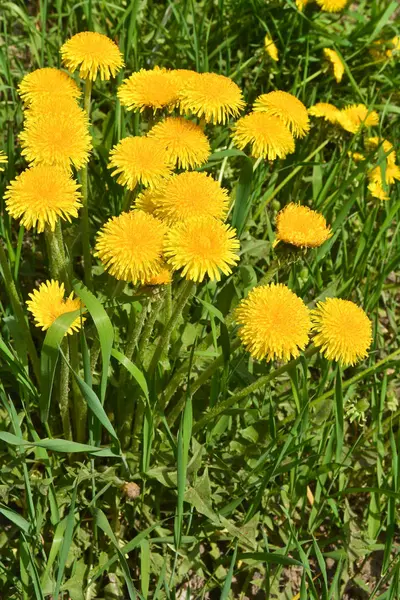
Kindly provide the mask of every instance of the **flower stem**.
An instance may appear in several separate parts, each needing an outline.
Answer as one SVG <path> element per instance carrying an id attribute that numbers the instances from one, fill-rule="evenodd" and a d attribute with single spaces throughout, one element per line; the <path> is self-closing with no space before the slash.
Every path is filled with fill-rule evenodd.
<path id="1" fill-rule="evenodd" d="M 263 387 L 268 383 L 283 374 L 287 372 L 298 364 L 300 360 L 300 356 L 268 374 L 260 378 L 253 383 L 246 387 L 236 394 L 216 405 L 195 424 L 193 428 L 193 433 L 195 433 L 201 429 L 211 421 L 214 421 L 217 417 L 242 400 Z M 317 347 L 312 346 L 304 352 L 304 356 L 310 357 L 318 351 Z"/>
<path id="2" fill-rule="evenodd" d="M 186 280 L 183 284 L 183 286 L 175 307 L 171 316 L 165 327 L 155 351 L 148 371 L 149 375 L 153 374 L 164 351 L 168 346 L 172 332 L 176 326 L 186 304 L 195 291 L 196 284 L 190 280 Z"/>
<path id="3" fill-rule="evenodd" d="M 75 438 L 77 442 L 85 442 L 85 435 L 87 416 L 87 405 L 84 399 L 74 376 L 72 378 L 73 411 L 73 421 L 75 432 Z M 77 334 L 73 334 L 69 336 L 69 342 L 72 370 L 79 375 L 79 361 L 78 338 Z"/>
<path id="4" fill-rule="evenodd" d="M 72 434 L 69 411 L 69 368 L 68 364 L 69 360 L 69 353 L 68 340 L 64 338 L 62 342 L 62 350 L 66 360 L 61 360 L 60 371 L 60 382 L 59 405 L 64 437 L 67 440 L 72 440 Z"/>
<path id="5" fill-rule="evenodd" d="M 25 317 L 14 281 L 12 276 L 2 242 L 0 242 L 0 265 L 3 275 L 3 281 L 13 309 L 14 314 L 24 335 L 28 353 L 37 382 L 40 383 L 40 363 L 32 337 L 28 323 Z"/>
<path id="6" fill-rule="evenodd" d="M 145 349 L 146 345 L 149 344 L 151 335 L 158 315 L 162 306 L 163 305 L 167 290 L 166 291 L 165 287 L 154 292 L 158 295 L 154 299 L 152 303 L 151 310 L 139 340 L 138 347 L 139 353 L 142 354 Z"/>
<path id="7" fill-rule="evenodd" d="M 50 264 L 50 273 L 52 278 L 63 283 L 68 291 L 70 291 L 70 284 L 72 277 L 72 271 L 70 262 L 66 258 L 62 233 L 61 224 L 58 219 L 54 232 L 48 227 L 46 227 L 45 232 L 46 241 Z"/>
<path id="8" fill-rule="evenodd" d="M 89 191 L 88 178 L 88 168 L 86 164 L 81 170 L 82 209 L 82 242 L 84 266 L 85 283 L 90 290 L 92 287 L 91 258 L 90 235 L 89 221 L 88 200 Z M 92 82 L 88 77 L 85 82 L 84 103 L 84 108 L 89 118 L 90 116 L 90 109 Z"/>

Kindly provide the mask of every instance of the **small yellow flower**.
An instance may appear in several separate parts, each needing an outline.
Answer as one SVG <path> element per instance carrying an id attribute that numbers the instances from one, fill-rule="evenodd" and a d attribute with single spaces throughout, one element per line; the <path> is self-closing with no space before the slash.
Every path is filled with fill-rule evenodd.
<path id="1" fill-rule="evenodd" d="M 211 216 L 215 218 L 224 219 L 228 211 L 229 205 L 229 201 L 228 192 L 215 180 L 204 172 L 188 171 L 172 177 L 169 181 L 167 181 L 159 195 L 155 209 L 155 214 L 157 217 L 171 225 L 179 221 L 183 221 L 191 217 Z"/>
<path id="2" fill-rule="evenodd" d="M 137 184 L 141 183 L 145 186 L 153 187 L 161 183 L 166 178 L 170 177 L 172 173 L 172 166 L 168 152 L 158 140 L 143 136 L 141 136 L 123 138 L 110 152 L 110 159 L 109 168 L 113 170 L 112 175 L 118 175 L 118 183 L 125 185 L 131 190 L 135 189 Z"/>
<path id="3" fill-rule="evenodd" d="M 270 58 L 276 62 L 278 62 L 279 61 L 278 50 L 275 44 L 268 34 L 267 33 L 264 39 L 264 47 L 266 52 L 270 57 Z"/>
<path id="4" fill-rule="evenodd" d="M 31 72 L 24 76 L 18 87 L 18 92 L 23 101 L 28 105 L 38 100 L 42 100 L 45 97 L 51 96 L 53 100 L 53 106 L 57 104 L 58 100 L 63 97 L 75 99 L 81 97 L 81 92 L 75 82 L 67 73 L 55 68 L 42 68 Z"/>
<path id="5" fill-rule="evenodd" d="M 371 137 L 367 138 L 365 142 L 367 149 L 376 148 L 381 145 L 386 155 L 386 160 L 389 165 L 395 164 L 396 160 L 396 154 L 393 146 L 391 142 L 385 139 L 381 140 L 379 137 L 375 136 L 376 137 Z"/>
<path id="6" fill-rule="evenodd" d="M 285 285 L 273 283 L 269 285 L 256 287 L 249 293 L 248 297 L 241 301 L 236 311 L 236 320 L 240 326 L 238 334 L 247 351 L 257 360 L 265 359 L 269 361 L 276 359 L 288 361 L 292 358 L 296 358 L 306 346 L 309 340 L 309 333 L 311 325 L 310 312 L 302 300 Z"/>
<path id="7" fill-rule="evenodd" d="M 164 266 L 163 266 L 158 273 L 151 278 L 146 282 L 146 285 L 155 286 L 162 285 L 166 285 L 172 282 L 172 273 L 170 269 Z"/>
<path id="8" fill-rule="evenodd" d="M 365 156 L 362 154 L 358 152 L 353 152 L 355 153 L 349 152 L 348 155 L 352 158 L 354 162 L 360 162 L 365 161 Z"/>
<path id="9" fill-rule="evenodd" d="M 7 164 L 8 160 L 7 156 L 6 155 L 3 151 L 0 151 L 0 172 L 4 171 L 4 167 L 1 165 L 3 165 Z"/>
<path id="10" fill-rule="evenodd" d="M 394 36 L 392 39 L 388 40 L 381 39 L 374 41 L 372 46 L 369 51 L 372 56 L 377 60 L 381 60 L 395 58 L 400 52 L 400 36 Z"/>
<path id="11" fill-rule="evenodd" d="M 144 284 L 154 276 L 158 274 L 162 266 L 162 257 L 164 238 L 166 226 L 153 216 L 138 210 L 122 213 L 117 217 L 113 217 L 107 221 L 98 235 L 95 251 L 95 256 L 99 257 L 106 270 L 118 280 L 131 281 L 134 285 L 138 282 Z"/>
<path id="12" fill-rule="evenodd" d="M 324 48 L 323 51 L 325 56 L 331 63 L 333 67 L 334 76 L 337 82 L 340 83 L 342 79 L 344 72 L 344 64 L 335 50 L 328 48 Z"/>
<path id="13" fill-rule="evenodd" d="M 72 72 L 79 68 L 79 74 L 81 78 L 86 79 L 95 80 L 99 74 L 101 80 L 109 80 L 112 75 L 114 78 L 118 71 L 124 66 L 123 57 L 117 45 L 105 35 L 95 32 L 89 32 L 85 31 L 77 34 L 64 43 L 60 51 L 64 65 Z"/>
<path id="14" fill-rule="evenodd" d="M 129 110 L 138 110 L 141 112 L 147 107 L 151 108 L 155 111 L 165 108 L 172 108 L 178 103 L 178 96 L 181 84 L 179 78 L 177 78 L 173 71 L 155 66 L 154 69 L 148 70 L 143 69 L 132 74 L 129 78 L 125 79 L 119 88 L 117 94 L 121 104 Z"/>
<path id="15" fill-rule="evenodd" d="M 275 244 L 281 241 L 285 243 L 304 248 L 315 248 L 320 246 L 332 236 L 332 232 L 323 215 L 304 206 L 292 203 L 290 203 L 281 210 L 277 215 L 276 224 L 277 231 Z"/>
<path id="16" fill-rule="evenodd" d="M 236 237 L 236 230 L 218 220 L 211 217 L 197 217 L 178 223 L 167 232 L 164 252 L 167 262 L 173 270 L 182 269 L 182 275 L 188 279 L 200 283 L 206 275 L 212 280 L 221 281 L 221 272 L 225 275 L 229 275 L 234 265 L 240 260 L 237 253 L 240 247 L 239 241 Z"/>
<path id="17" fill-rule="evenodd" d="M 296 0 L 296 7 L 297 7 L 299 11 L 303 11 L 304 7 L 312 0 Z"/>
<path id="18" fill-rule="evenodd" d="M 333 105 L 329 103 L 318 103 L 308 109 L 308 113 L 312 116 L 319 118 L 323 118 L 327 121 L 331 123 L 337 123 L 337 117 L 340 112 L 340 110 Z"/>
<path id="19" fill-rule="evenodd" d="M 308 132 L 310 128 L 308 113 L 304 104 L 293 95 L 283 91 L 274 91 L 259 96 L 254 103 L 254 111 L 265 113 L 270 116 L 274 116 L 280 118 L 289 129 L 294 137 L 304 137 Z"/>
<path id="20" fill-rule="evenodd" d="M 348 0 L 316 0 L 320 7 L 324 10 L 328 12 L 333 12 L 331 13 L 339 12 L 345 8 L 348 2 Z"/>
<path id="21" fill-rule="evenodd" d="M 294 139 L 289 130 L 279 117 L 273 116 L 260 112 L 253 112 L 240 119 L 235 123 L 232 138 L 235 145 L 243 151 L 249 143 L 251 146 L 251 153 L 256 158 L 264 158 L 270 160 L 274 160 L 277 158 L 284 158 L 295 150 L 295 144 Z"/>
<path id="22" fill-rule="evenodd" d="M 25 128 L 20 135 L 21 144 L 23 149 L 22 154 L 30 162 L 35 164 L 56 165 L 67 169 L 73 166 L 78 170 L 87 163 L 92 146 L 89 131 L 87 114 L 77 106 L 73 110 L 65 112 L 35 113 L 34 118 L 27 118 Z"/>
<path id="23" fill-rule="evenodd" d="M 206 162 L 211 152 L 210 144 L 201 127 L 192 122 L 182 118 L 178 118 L 170 117 L 154 126 L 149 133 L 148 136 L 158 140 L 166 149 L 170 156 L 171 162 L 179 168 L 186 169 L 198 167 Z"/>
<path id="24" fill-rule="evenodd" d="M 387 164 L 384 170 L 385 176 L 385 181 L 386 185 L 391 185 L 396 181 L 400 181 L 400 169 L 398 165 L 394 164 Z M 383 178 L 383 170 L 380 166 L 376 166 L 378 167 L 373 168 L 368 175 L 369 180 L 376 183 L 382 184 Z"/>
<path id="25" fill-rule="evenodd" d="M 386 55 L 388 58 L 392 58 L 395 56 L 400 54 L 400 36 L 394 36 L 393 38 L 389 40 L 389 46 L 390 46 L 386 51 Z"/>
<path id="26" fill-rule="evenodd" d="M 28 228 L 37 227 L 37 232 L 43 232 L 47 224 L 53 232 L 58 218 L 69 221 L 78 216 L 78 211 L 81 206 L 79 186 L 66 170 L 56 166 L 38 165 L 30 168 L 21 173 L 8 187 L 4 195 L 7 212 L 14 218 L 21 219 L 21 224 Z"/>
<path id="27" fill-rule="evenodd" d="M 230 78 L 214 73 L 202 73 L 195 76 L 188 78 L 179 95 L 181 111 L 193 114 L 200 118 L 204 118 L 205 122 L 220 123 L 224 123 L 231 117 L 237 117 L 241 111 L 245 106 L 241 90 Z"/>
<path id="28" fill-rule="evenodd" d="M 316 309 L 312 311 L 311 316 L 313 324 L 312 328 L 316 333 L 314 340 L 314 344 L 321 349 L 326 358 L 340 362 L 344 366 L 353 365 L 366 357 L 372 341 L 372 327 L 369 319 L 362 308 L 350 301 L 334 298 L 328 298 L 323 302 L 319 302 Z"/>
<path id="29" fill-rule="evenodd" d="M 45 331 L 55 322 L 57 318 L 63 314 L 76 311 L 81 310 L 84 306 L 78 298 L 74 298 L 72 292 L 66 299 L 64 284 L 54 280 L 51 280 L 41 284 L 38 289 L 29 294 L 30 299 L 26 302 L 28 310 L 34 316 L 35 325 Z M 85 318 L 79 315 L 73 322 L 67 332 L 69 334 L 79 330 Z"/>
<path id="30" fill-rule="evenodd" d="M 348 106 L 344 109 L 340 110 L 337 116 L 337 123 L 345 130 L 352 133 L 357 133 L 362 125 L 366 127 L 376 126 L 379 122 L 379 116 L 377 112 L 373 110 L 369 110 L 366 106 L 362 104 L 352 105 Z"/>
<path id="31" fill-rule="evenodd" d="M 368 185 L 368 189 L 373 197 L 382 201 L 388 201 L 390 198 L 388 192 L 383 187 L 381 182 L 373 181 Z"/>

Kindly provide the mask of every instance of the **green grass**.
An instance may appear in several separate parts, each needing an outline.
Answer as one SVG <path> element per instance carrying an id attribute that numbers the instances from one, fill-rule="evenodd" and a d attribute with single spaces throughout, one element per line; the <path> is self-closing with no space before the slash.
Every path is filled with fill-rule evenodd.
<path id="1" fill-rule="evenodd" d="M 399 324 L 400 205 L 399 184 L 392 186 L 389 202 L 378 203 L 367 191 L 367 171 L 374 163 L 352 163 L 348 151 L 363 151 L 363 133 L 353 136 L 315 119 L 309 135 L 296 143 L 296 152 L 282 161 L 255 163 L 242 153 L 224 152 L 231 144 L 229 127 L 207 126 L 213 152 L 206 169 L 227 187 L 235 203 L 230 218 L 242 237 L 239 267 L 220 283 L 199 284 L 152 372 L 147 370 L 169 314 L 168 292 L 157 316 L 151 343 L 127 353 L 127 342 L 147 305 L 154 310 L 158 299 L 128 285 L 122 291 L 95 261 L 93 269 L 94 294 L 83 286 L 79 219 L 62 227 L 76 276 L 74 288 L 89 310 L 83 333 L 75 336 L 70 349 L 61 339 L 76 315 L 62 316 L 46 335 L 30 326 L 40 362 L 40 384 L 27 360 L 27 339 L 18 325 L 18 309 L 3 284 L 0 289 L 0 457 L 0 596 L 22 599 L 60 597 L 75 600 L 131 598 L 245 598 L 258 586 L 265 599 L 394 599 L 400 596 L 399 529 Z M 399 34 L 398 3 L 387 0 L 362 1 L 333 16 L 312 5 L 300 14 L 292 1 L 234 0 L 101 2 L 42 1 L 35 3 L 3 2 L 0 17 L 0 142 L 10 161 L 0 176 L 1 198 L 7 183 L 26 167 L 17 138 L 23 126 L 22 106 L 16 91 L 23 74 L 42 66 L 60 66 L 59 48 L 66 39 L 81 30 L 97 30 L 117 40 L 127 64 L 114 81 L 94 84 L 92 111 L 93 156 L 89 165 L 91 237 L 109 217 L 120 213 L 125 193 L 107 169 L 109 149 L 123 136 L 146 131 L 146 119 L 125 111 L 116 100 L 117 85 L 133 71 L 158 65 L 216 72 L 232 77 L 242 88 L 249 106 L 259 94 L 278 88 L 295 94 L 307 107 L 322 100 L 341 107 L 358 101 L 379 112 L 380 122 L 374 132 L 399 147 L 399 61 L 374 62 L 367 50 L 374 40 Z M 329 295 L 353 300 L 365 309 L 373 324 L 373 342 L 369 357 L 354 368 L 341 369 L 318 354 L 307 352 L 287 366 L 251 361 L 231 331 L 229 313 L 273 264 L 274 221 L 278 209 L 293 200 L 323 212 L 334 231 L 330 241 L 274 273 L 274 280 L 285 283 L 311 306 Z M 43 234 L 24 231 L 6 212 L 2 198 L 0 232 L 5 254 L 1 269 L 3 281 L 14 281 L 20 301 L 50 274 Z M 72 440 L 65 439 L 60 412 L 60 378 L 70 377 Z M 346 62 L 343 82 L 337 85 L 322 59 L 322 49 L 333 44 Z M 279 47 L 280 61 L 272 64 L 262 49 L 267 31 Z M 141 492 L 131 499 L 122 489 L 124 482 L 136 482 Z M 171 294 L 174 309 L 181 283 L 176 281 Z"/>

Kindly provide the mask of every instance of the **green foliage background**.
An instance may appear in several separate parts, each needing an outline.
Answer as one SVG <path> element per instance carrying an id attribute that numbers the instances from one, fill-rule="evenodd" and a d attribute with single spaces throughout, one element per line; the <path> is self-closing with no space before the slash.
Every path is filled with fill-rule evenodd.
<path id="1" fill-rule="evenodd" d="M 5 289 L 1 287 L 0 392 L 0 520 L 0 597 L 29 599 L 61 596 L 74 600 L 130 598 L 237 597 L 259 593 L 268 598 L 399 598 L 398 526 L 399 468 L 398 458 L 400 197 L 398 186 L 393 186 L 389 202 L 380 203 L 369 196 L 366 177 L 372 158 L 354 165 L 347 152 L 363 150 L 363 133 L 352 137 L 316 120 L 309 135 L 296 144 L 296 152 L 283 161 L 254 165 L 240 153 L 223 152 L 230 146 L 229 127 L 209 126 L 213 154 L 206 168 L 228 188 L 236 202 L 232 218 L 241 235 L 241 261 L 237 270 L 220 284 L 202 285 L 180 322 L 156 379 L 144 379 L 145 350 L 131 364 L 123 356 L 132 313 L 139 314 L 145 298 L 130 287 L 113 295 L 115 282 L 94 266 L 95 298 L 77 284 L 91 315 L 79 340 L 81 365 L 72 365 L 89 419 L 82 438 L 61 439 L 55 395 L 47 429 L 39 418 L 46 396 L 28 370 L 25 344 Z M 232 0 L 102 1 L 41 0 L 37 2 L 2 2 L 0 17 L 0 131 L 9 162 L 0 179 L 1 191 L 25 166 L 17 139 L 24 120 L 16 89 L 25 72 L 44 66 L 60 66 L 59 47 L 72 35 L 83 30 L 97 30 L 118 41 L 127 65 L 114 82 L 94 84 L 92 112 L 93 157 L 90 162 L 90 216 L 93 236 L 107 218 L 120 213 L 125 193 L 107 171 L 109 149 L 123 136 L 146 131 L 146 120 L 121 109 L 116 99 L 116 86 L 132 71 L 157 65 L 215 72 L 230 76 L 242 87 L 248 105 L 261 93 L 280 88 L 296 95 L 307 107 L 320 100 L 340 107 L 361 101 L 381 114 L 377 133 L 399 147 L 399 59 L 375 63 L 367 50 L 374 40 L 399 34 L 398 3 L 384 0 L 360 1 L 334 16 L 312 5 L 300 14 L 293 1 Z M 329 242 L 274 275 L 311 305 L 329 295 L 351 299 L 364 307 L 373 322 L 374 340 L 369 359 L 342 373 L 319 355 L 301 358 L 257 391 L 240 395 L 244 388 L 273 372 L 270 365 L 254 362 L 227 342 L 225 316 L 265 273 L 271 263 L 275 212 L 291 200 L 305 204 L 324 213 L 335 234 Z M 0 233 L 21 300 L 49 273 L 43 238 L 10 221 L 2 202 Z M 59 357 L 58 346 L 68 318 L 60 319 L 46 340 L 39 330 L 32 331 L 42 360 L 44 386 L 49 385 Z M 322 48 L 332 45 L 344 58 L 346 70 L 342 83 L 337 85 L 322 58 Z M 63 229 L 78 280 L 81 276 L 79 222 Z M 125 444 L 124 419 L 140 406 L 144 411 L 144 426 Z M 278 46 L 280 60 L 276 65 L 265 55 L 262 42 L 267 31 Z M 181 368 L 183 383 L 165 408 L 159 400 L 173 388 L 172 378 Z M 122 486 L 128 480 L 141 487 L 138 497 L 130 500 Z M 155 329 L 157 336 L 164 323 L 160 315 Z M 217 361 L 218 370 L 205 371 Z"/>

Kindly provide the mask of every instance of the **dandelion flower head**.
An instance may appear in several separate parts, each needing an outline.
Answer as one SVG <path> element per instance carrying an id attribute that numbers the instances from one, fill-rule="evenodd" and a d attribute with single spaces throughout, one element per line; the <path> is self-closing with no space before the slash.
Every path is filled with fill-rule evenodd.
<path id="1" fill-rule="evenodd" d="M 348 0 L 316 0 L 320 7 L 324 10 L 332 13 L 339 12 L 345 8 L 348 2 Z"/>
<path id="2" fill-rule="evenodd" d="M 188 79 L 186 83 L 182 88 L 179 95 L 181 111 L 193 114 L 200 118 L 204 118 L 205 122 L 218 123 L 224 123 L 231 117 L 237 117 L 241 111 L 245 106 L 241 90 L 230 78 L 214 73 L 202 73 Z"/>
<path id="3" fill-rule="evenodd" d="M 235 145 L 243 151 L 249 143 L 251 146 L 251 153 L 256 158 L 264 158 L 270 160 L 274 160 L 277 158 L 284 158 L 295 150 L 295 144 L 293 136 L 289 130 L 279 117 L 260 112 L 253 112 L 238 120 L 235 124 L 232 138 Z"/>
<path id="4" fill-rule="evenodd" d="M 375 136 L 374 137 L 370 137 L 366 139 L 365 144 L 368 150 L 369 149 L 377 148 L 381 145 L 384 152 L 385 152 L 386 158 L 388 164 L 395 164 L 396 160 L 396 154 L 394 148 L 392 144 L 389 140 L 383 139 L 382 141 L 379 137 Z"/>
<path id="5" fill-rule="evenodd" d="M 206 162 L 211 152 L 210 144 L 201 127 L 192 122 L 180 117 L 169 117 L 152 128 L 148 135 L 159 141 L 166 149 L 170 156 L 171 162 L 179 168 L 185 169 L 194 168 L 200 166 Z"/>
<path id="6" fill-rule="evenodd" d="M 386 190 L 384 189 L 381 181 L 371 181 L 368 186 L 368 189 L 373 197 L 381 201 L 387 201 L 391 198 L 390 197 L 388 193 L 388 187 Z"/>
<path id="7" fill-rule="evenodd" d="M 64 112 L 42 113 L 36 113 L 34 118 L 26 120 L 25 128 L 20 135 L 21 144 L 23 149 L 22 154 L 30 162 L 37 164 L 56 165 L 67 169 L 73 166 L 78 170 L 87 163 L 92 146 L 88 126 L 88 119 L 86 113 L 77 106 L 73 110 Z"/>
<path id="8" fill-rule="evenodd" d="M 228 192 L 215 180 L 209 175 L 203 172 L 191 171 L 187 171 L 174 176 L 166 182 L 159 196 L 155 210 L 155 215 L 162 220 L 172 225 L 176 222 L 185 220 L 191 217 L 211 216 L 215 218 L 224 219 L 228 211 L 229 205 Z"/>
<path id="9" fill-rule="evenodd" d="M 136 198 L 134 206 L 135 209 L 141 210 L 149 214 L 153 214 L 155 217 L 155 212 L 160 202 L 160 198 L 162 197 L 163 189 L 163 185 L 160 185 L 155 188 L 147 188 L 140 192 Z"/>
<path id="10" fill-rule="evenodd" d="M 369 110 L 365 105 L 361 104 L 347 106 L 345 109 L 340 110 L 337 116 L 337 122 L 342 128 L 351 133 L 357 133 L 362 125 L 369 127 L 378 125 L 379 121 L 379 117 L 377 112 L 373 110 Z"/>
<path id="11" fill-rule="evenodd" d="M 366 357 L 372 341 L 372 326 L 370 321 L 363 309 L 350 301 L 334 298 L 329 298 L 317 304 L 317 308 L 311 312 L 312 328 L 316 333 L 314 340 L 315 344 L 329 360 L 334 360 L 345 366 L 353 365 Z"/>
<path id="12" fill-rule="evenodd" d="M 32 71 L 23 77 L 18 87 L 18 92 L 23 101 L 28 105 L 38 100 L 40 100 L 45 96 L 50 96 L 54 99 L 60 97 L 64 97 L 77 99 L 81 96 L 81 92 L 73 79 L 67 73 L 55 68 L 46 67 Z"/>
<path id="13" fill-rule="evenodd" d="M 86 79 L 95 80 L 99 74 L 101 80 L 109 80 L 112 75 L 114 78 L 118 71 L 124 66 L 123 57 L 117 45 L 105 35 L 95 32 L 89 32 L 85 31 L 77 34 L 64 43 L 60 51 L 64 65 L 72 72 L 79 68 L 79 74 L 81 78 Z"/>
<path id="14" fill-rule="evenodd" d="M 135 284 L 139 282 L 144 284 L 160 271 L 162 264 L 162 257 L 164 238 L 166 228 L 164 224 L 151 215 L 139 210 L 128 211 L 108 220 L 98 235 L 95 250 L 95 254 L 101 261 L 107 271 L 118 280 L 129 281 Z"/>
<path id="15" fill-rule="evenodd" d="M 68 120 L 77 119 L 82 119 L 82 109 L 79 106 L 74 98 L 70 96 L 53 96 L 49 94 L 45 94 L 37 97 L 29 104 L 24 112 L 24 117 L 26 121 L 31 119 L 40 118 L 47 114 L 53 113 L 58 114 L 60 119 L 67 118 Z M 85 119 L 87 115 L 83 115 Z"/>
<path id="16" fill-rule="evenodd" d="M 287 361 L 300 355 L 300 350 L 304 350 L 309 340 L 309 333 L 311 325 L 310 312 L 302 300 L 285 285 L 273 283 L 269 285 L 255 287 L 245 299 L 240 302 L 235 312 L 236 320 L 240 327 L 238 334 L 247 351 L 257 360 L 265 359 L 269 361 L 276 359 Z"/>
<path id="17" fill-rule="evenodd" d="M 342 61 L 336 51 L 330 48 L 324 48 L 323 50 L 325 57 L 329 60 L 333 67 L 334 75 L 337 82 L 340 83 L 342 79 L 344 72 L 344 66 Z"/>
<path id="18" fill-rule="evenodd" d="M 181 84 L 179 78 L 175 75 L 173 71 L 157 67 L 149 70 L 143 69 L 132 74 L 129 78 L 125 79 L 119 88 L 117 94 L 121 104 L 129 110 L 133 110 L 142 112 L 147 107 L 151 108 L 155 111 L 165 108 L 172 108 L 176 105 Z"/>
<path id="19" fill-rule="evenodd" d="M 303 11 L 304 7 L 312 0 L 296 0 L 296 7 L 297 7 L 299 11 Z"/>
<path id="20" fill-rule="evenodd" d="M 318 118 L 322 118 L 327 121 L 331 123 L 336 123 L 338 114 L 340 113 L 340 110 L 333 105 L 329 103 L 318 103 L 308 109 L 309 116 L 310 115 Z"/>
<path id="21" fill-rule="evenodd" d="M 172 274 L 171 269 L 165 266 L 163 266 L 157 274 L 156 274 L 147 281 L 146 284 L 151 286 L 166 285 L 172 282 Z"/>
<path id="22" fill-rule="evenodd" d="M 167 232 L 164 250 L 166 260 L 173 270 L 182 270 L 182 275 L 188 279 L 200 283 L 206 275 L 212 280 L 221 281 L 221 272 L 225 275 L 230 275 L 233 266 L 240 260 L 237 254 L 240 244 L 236 236 L 236 230 L 218 220 L 211 217 L 196 217 L 176 224 Z"/>
<path id="23" fill-rule="evenodd" d="M 276 62 L 280 61 L 279 60 L 278 50 L 277 47 L 273 41 L 268 34 L 267 34 L 264 39 L 264 47 L 266 52 L 270 57 L 270 58 Z"/>
<path id="24" fill-rule="evenodd" d="M 56 166 L 36 165 L 22 172 L 8 187 L 4 195 L 7 212 L 14 218 L 21 219 L 21 224 L 28 228 L 37 227 L 37 232 L 43 232 L 46 225 L 53 231 L 59 218 L 69 221 L 78 216 L 78 211 L 81 206 L 81 196 L 78 184 L 65 169 Z"/>
<path id="25" fill-rule="evenodd" d="M 291 203 L 286 206 L 278 213 L 276 221 L 276 227 L 277 231 L 276 238 L 276 244 L 280 241 L 299 247 L 308 248 L 315 248 L 320 246 L 332 236 L 332 232 L 323 215 L 305 206 L 301 206 L 297 204 Z"/>
<path id="26" fill-rule="evenodd" d="M 51 280 L 41 284 L 38 289 L 29 294 L 30 300 L 27 301 L 27 307 L 34 317 L 35 325 L 45 331 L 54 323 L 57 318 L 63 314 L 82 309 L 84 306 L 78 298 L 74 298 L 73 292 L 66 299 L 64 284 L 54 280 Z M 78 315 L 67 331 L 68 335 L 79 330 L 85 318 L 80 315 Z"/>
<path id="27" fill-rule="evenodd" d="M 112 175 L 118 175 L 117 182 L 126 186 L 132 191 L 138 183 L 152 187 L 161 183 L 166 178 L 170 177 L 172 173 L 172 166 L 169 154 L 163 145 L 157 140 L 153 138 L 142 136 L 135 136 L 122 139 L 110 152 L 110 159 L 109 168 L 113 170 Z"/>
<path id="28" fill-rule="evenodd" d="M 4 171 L 4 169 L 3 165 L 7 164 L 8 160 L 7 156 L 6 155 L 3 151 L 0 151 L 0 172 Z"/>
<path id="29" fill-rule="evenodd" d="M 289 129 L 294 137 L 304 137 L 308 132 L 310 128 L 308 113 L 304 104 L 293 95 L 283 91 L 273 91 L 266 94 L 260 95 L 256 100 L 254 104 L 254 111 L 265 113 L 270 116 L 274 116 L 280 118 Z"/>

